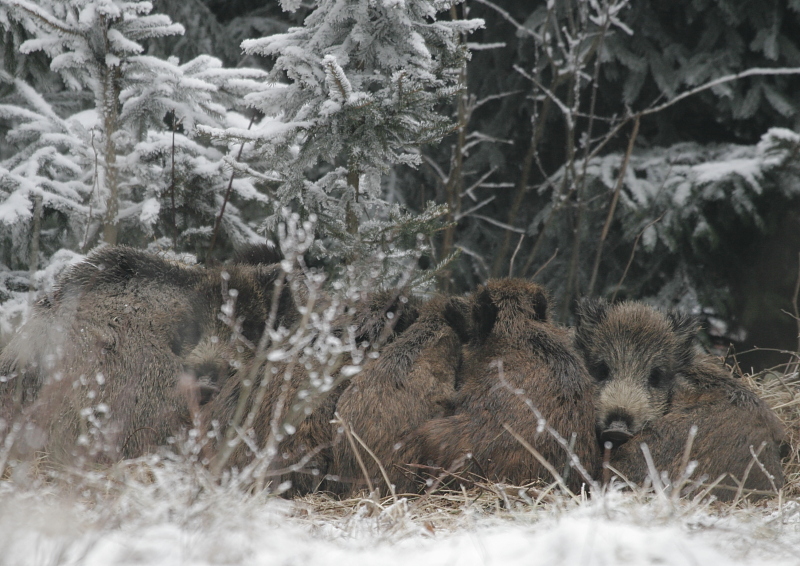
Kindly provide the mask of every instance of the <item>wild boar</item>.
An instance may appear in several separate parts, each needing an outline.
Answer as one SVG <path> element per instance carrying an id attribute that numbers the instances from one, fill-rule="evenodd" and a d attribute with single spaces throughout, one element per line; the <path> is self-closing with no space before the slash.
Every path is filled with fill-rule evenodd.
<path id="1" fill-rule="evenodd" d="M 735 497 L 739 480 L 744 479 L 746 469 L 750 467 L 744 487 L 749 490 L 772 490 L 783 485 L 780 453 L 785 434 L 782 424 L 769 407 L 715 359 L 700 351 L 695 343 L 697 324 L 692 317 L 672 311 L 663 312 L 638 302 L 626 302 L 612 305 L 602 300 L 585 300 L 579 304 L 576 341 L 597 384 L 595 407 L 598 440 L 612 442 L 611 465 L 632 482 L 641 483 L 649 473 L 640 445 L 647 444 L 657 470 L 676 480 L 684 473 L 684 453 L 691 427 L 698 427 L 690 456 L 699 465 L 693 477 L 706 476 L 710 482 L 726 474 L 714 493 L 720 500 Z M 751 448 L 757 453 L 766 473 L 754 461 Z"/>
<path id="2" fill-rule="evenodd" d="M 571 462 L 571 455 L 550 431 L 555 431 L 568 443 L 575 434 L 572 451 L 591 476 L 598 459 L 598 447 L 594 437 L 593 385 L 583 363 L 574 348 L 568 331 L 549 322 L 547 297 L 543 288 L 522 279 L 491 280 L 474 294 L 470 338 L 465 350 L 459 389 L 455 397 L 453 415 L 429 421 L 417 430 L 409 441 L 414 458 L 420 463 L 451 469 L 471 456 L 470 470 L 476 477 L 521 485 L 534 480 L 554 481 L 553 475 L 504 425 L 508 427 L 538 451 L 560 474 Z M 578 489 L 586 479 L 579 473 L 571 472 L 567 480 L 569 488 Z"/>

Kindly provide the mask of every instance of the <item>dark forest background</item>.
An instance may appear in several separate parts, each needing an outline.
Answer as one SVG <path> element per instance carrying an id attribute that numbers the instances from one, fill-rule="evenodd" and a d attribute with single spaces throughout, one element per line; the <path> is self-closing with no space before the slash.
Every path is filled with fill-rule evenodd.
<path id="1" fill-rule="evenodd" d="M 449 206 L 444 228 L 430 235 L 431 251 L 418 260 L 420 269 L 431 269 L 454 251 L 457 256 L 436 279 L 440 290 L 463 293 L 492 276 L 536 277 L 553 294 L 555 319 L 569 323 L 575 298 L 588 295 L 639 299 L 698 312 L 704 321 L 708 345 L 720 352 L 736 352 L 744 370 L 784 364 L 798 347 L 798 324 L 795 319 L 800 246 L 800 136 L 800 75 L 774 70 L 800 68 L 800 1 L 639 0 L 621 9 L 613 29 L 583 17 L 577 3 L 504 0 L 471 0 L 452 9 L 449 18 L 483 18 L 486 26 L 463 39 L 472 52 L 462 76 L 466 91 L 440 108 L 456 125 L 440 144 L 422 146 L 423 164 L 418 167 L 396 166 L 383 180 L 385 199 L 420 213 L 429 201 Z M 285 13 L 275 0 L 157 0 L 153 8 L 185 26 L 185 35 L 149 40 L 148 53 L 188 60 L 203 53 L 216 56 L 229 67 L 272 69 L 273 59 L 243 54 L 239 46 L 244 39 L 280 33 L 302 24 L 311 6 Z M 21 65 L 10 51 L 20 40 L 5 32 L 5 69 L 35 86 L 59 112 L 69 113 L 91 102 L 64 91 L 43 54 L 30 54 Z M 10 272 L 28 267 L 9 256 L 3 261 Z M 232 244 L 219 246 L 220 260 L 232 252 Z M 580 50 L 570 45 L 569 37 L 583 37 Z"/>

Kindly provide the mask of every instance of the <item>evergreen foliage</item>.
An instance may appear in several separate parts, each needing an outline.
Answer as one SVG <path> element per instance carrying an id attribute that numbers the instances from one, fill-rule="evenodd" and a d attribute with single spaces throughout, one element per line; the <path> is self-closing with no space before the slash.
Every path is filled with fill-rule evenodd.
<path id="1" fill-rule="evenodd" d="M 787 129 L 773 128 L 768 131 L 757 145 L 726 144 L 705 146 L 692 142 L 676 144 L 668 148 L 643 149 L 632 154 L 622 181 L 617 212 L 596 288 L 599 294 L 615 298 L 649 298 L 658 304 L 677 305 L 686 310 L 697 312 L 705 307 L 723 315 L 731 315 L 730 294 L 725 282 L 708 266 L 722 258 L 733 262 L 741 252 L 741 243 L 767 231 L 772 223 L 770 202 L 790 202 L 800 200 L 800 168 L 796 158 L 800 148 L 800 135 Z M 616 189 L 625 155 L 613 153 L 588 161 L 586 200 L 608 203 Z M 588 208 L 581 240 L 588 242 L 603 230 L 607 210 L 600 206 Z M 556 257 L 543 274 L 543 278 L 559 294 L 556 283 L 564 279 L 569 268 L 567 258 Z M 556 221 L 544 236 L 544 248 L 550 250 L 569 237 L 570 224 Z M 535 238 L 542 220 L 562 205 L 553 191 L 551 200 L 528 227 Z M 542 189 L 562 184 L 565 168 L 560 168 Z M 588 261 L 580 273 L 584 288 L 588 284 L 592 266 Z"/>
<path id="2" fill-rule="evenodd" d="M 203 129 L 221 139 L 252 142 L 267 168 L 279 177 L 275 195 L 280 204 L 298 212 L 302 218 L 314 218 L 321 237 L 313 253 L 326 256 L 329 265 L 354 264 L 381 255 L 386 280 L 394 280 L 409 268 L 406 259 L 424 252 L 424 241 L 417 241 L 416 235 L 430 233 L 434 219 L 443 214 L 444 208 L 430 205 L 415 219 L 384 200 L 381 178 L 395 166 L 420 164 L 419 145 L 440 140 L 453 126 L 449 119 L 438 112 L 438 105 L 461 89 L 458 72 L 467 54 L 460 37 L 482 25 L 480 21 L 436 21 L 436 13 L 450 4 L 425 0 L 386 2 L 332 0 L 319 3 L 301 27 L 291 28 L 285 33 L 243 42 L 245 53 L 277 57 L 269 78 L 276 85 L 247 97 L 247 101 L 266 116 L 254 131 Z M 272 233 L 282 218 L 277 209 L 265 221 L 266 230 Z M 283 2 L 286 9 L 296 9 L 296 3 Z M 278 82 L 285 76 L 289 84 Z"/>
<path id="3" fill-rule="evenodd" d="M 291 212 L 316 231 L 309 253 L 346 278 L 362 274 L 383 284 L 403 278 L 420 255 L 449 270 L 437 280 L 447 290 L 467 290 L 491 276 L 534 276 L 553 290 L 557 317 L 567 322 L 574 297 L 589 294 L 643 299 L 709 313 L 735 326 L 770 328 L 791 338 L 773 345 L 793 348 L 794 322 L 786 317 L 796 276 L 798 233 L 795 131 L 800 108 L 800 3 L 775 0 L 758 3 L 693 1 L 555 0 L 523 3 L 510 0 L 469 0 L 454 5 L 440 0 L 271 2 L 257 0 L 154 2 L 165 15 L 150 15 L 149 3 L 108 0 L 0 0 L 4 72 L 0 77 L 0 167 L 0 235 L 3 239 L 0 300 L 27 290 L 28 272 L 72 260 L 58 249 L 83 251 L 110 237 L 110 197 L 116 183 L 119 230 L 115 241 L 206 256 L 219 218 L 220 227 L 213 255 L 221 259 L 241 243 L 263 238 L 257 228 L 275 234 Z M 776 265 L 763 280 L 749 272 L 768 258 Z M 671 104 L 676 98 L 720 78 L 725 80 Z M 245 64 L 268 69 L 269 76 L 243 70 Z M 31 262 L 35 232 L 39 259 Z"/>
<path id="4" fill-rule="evenodd" d="M 161 59 L 143 54 L 141 41 L 183 32 L 164 15 L 146 15 L 151 6 L 147 3 L 73 1 L 51 3 L 3 2 L 4 17 L 20 22 L 33 35 L 19 47 L 22 52 L 44 51 L 68 87 L 93 94 L 94 107 L 62 119 L 48 102 L 20 80 L 13 80 L 16 104 L 3 105 L 3 118 L 12 125 L 7 138 L 17 152 L 3 162 L 3 184 L 8 212 L 3 218 L 2 231 L 12 234 L 11 257 L 4 258 L 10 267 L 31 262 L 21 241 L 30 232 L 33 197 L 41 192 L 44 218 L 61 213 L 61 234 L 51 247 L 43 248 L 41 266 L 60 247 L 85 251 L 94 246 L 102 229 L 104 242 L 142 245 L 168 237 L 178 250 L 207 246 L 214 220 L 231 177 L 224 153 L 195 138 L 197 124 L 220 126 L 244 119 L 228 113 L 243 108 L 242 96 L 259 88 L 260 71 L 224 69 L 218 59 L 203 54 L 182 65 L 175 58 Z M 222 227 L 234 243 L 260 239 L 232 205 Z M 252 201 L 267 201 L 247 179 L 239 178 L 231 185 L 239 198 Z"/>

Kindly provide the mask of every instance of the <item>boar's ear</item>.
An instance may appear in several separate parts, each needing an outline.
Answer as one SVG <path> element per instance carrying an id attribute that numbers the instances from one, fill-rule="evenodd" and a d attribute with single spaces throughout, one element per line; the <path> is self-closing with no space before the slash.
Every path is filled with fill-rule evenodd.
<path id="1" fill-rule="evenodd" d="M 578 346 L 584 350 L 588 350 L 595 327 L 599 324 L 606 318 L 610 304 L 605 299 L 580 298 L 576 304 L 576 325 L 575 334 Z"/>
<path id="2" fill-rule="evenodd" d="M 601 322 L 606 318 L 608 312 L 609 304 L 605 299 L 596 299 L 584 297 L 578 300 L 576 307 L 576 325 L 579 331 L 585 332 L 589 331 L 595 326 Z"/>
<path id="3" fill-rule="evenodd" d="M 280 248 L 272 242 L 263 242 L 265 243 L 248 245 L 236 252 L 231 263 L 238 264 L 257 265 L 261 264 L 266 265 L 280 263 L 284 258 Z"/>
<path id="4" fill-rule="evenodd" d="M 404 332 L 408 327 L 416 321 L 419 315 L 417 300 L 412 297 L 408 297 L 399 289 L 393 289 L 374 293 L 355 307 L 352 323 L 356 326 L 356 342 L 367 340 L 373 345 L 386 333 L 385 340 Z M 387 328 L 387 323 L 390 319 L 391 328 Z M 391 313 L 391 319 L 387 314 Z"/>
<path id="5" fill-rule="evenodd" d="M 416 321 L 419 316 L 419 310 L 417 300 L 404 294 L 397 294 L 397 295 L 389 311 L 393 313 L 398 319 L 394 326 L 394 333 L 399 334 L 403 332 Z"/>
<path id="6" fill-rule="evenodd" d="M 455 298 L 450 298 L 445 305 L 443 315 L 445 320 L 448 324 L 456 333 L 461 343 L 465 343 L 469 341 L 470 337 L 470 332 L 468 320 L 468 308 L 467 304 L 464 300 Z"/>
<path id="7" fill-rule="evenodd" d="M 531 300 L 536 320 L 543 321 L 547 321 L 548 315 L 548 301 L 547 296 L 543 289 L 537 286 L 535 290 L 531 294 Z"/>
<path id="8" fill-rule="evenodd" d="M 260 290 L 265 309 L 264 316 L 268 316 L 274 296 L 275 288 L 279 283 L 283 275 L 282 269 L 276 265 L 257 264 L 255 268 L 241 267 L 243 272 L 252 271 L 256 284 Z M 278 300 L 276 325 L 290 326 L 300 316 L 294 300 L 288 281 L 284 280 L 281 284 L 281 288 Z M 239 304 L 243 302 L 240 289 Z"/>
<path id="9" fill-rule="evenodd" d="M 671 311 L 673 310 L 667 312 L 667 318 L 674 332 L 680 337 L 693 340 L 696 335 L 698 328 L 698 323 L 695 317 L 691 315 L 677 311 Z"/>
<path id="10" fill-rule="evenodd" d="M 694 352 L 698 322 L 694 316 L 684 313 L 670 310 L 666 314 L 667 319 L 678 340 L 680 347 L 680 362 L 683 364 L 689 364 L 694 356 Z"/>
<path id="11" fill-rule="evenodd" d="M 475 297 L 475 302 L 473 308 L 473 316 L 476 336 L 479 342 L 483 342 L 491 332 L 496 322 L 498 313 L 498 307 L 492 298 L 490 291 L 487 287 L 482 287 Z"/>

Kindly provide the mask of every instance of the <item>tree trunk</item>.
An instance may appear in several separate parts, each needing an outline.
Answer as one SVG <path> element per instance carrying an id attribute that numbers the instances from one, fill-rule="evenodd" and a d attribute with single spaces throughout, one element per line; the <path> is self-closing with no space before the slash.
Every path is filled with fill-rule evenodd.
<path id="1" fill-rule="evenodd" d="M 116 66 L 110 67 L 106 66 L 104 61 L 97 63 L 101 71 L 103 80 L 102 93 L 102 101 L 103 125 L 105 141 L 104 146 L 105 183 L 107 191 L 106 207 L 103 222 L 103 240 L 110 245 L 116 245 L 118 237 L 119 192 L 116 163 L 116 146 L 114 138 L 117 130 L 118 114 L 120 69 Z M 107 26 L 104 30 L 104 39 L 107 53 L 112 52 L 108 41 Z"/>

